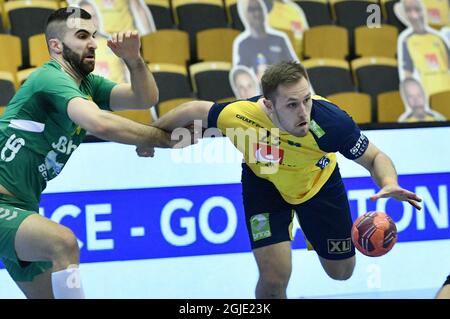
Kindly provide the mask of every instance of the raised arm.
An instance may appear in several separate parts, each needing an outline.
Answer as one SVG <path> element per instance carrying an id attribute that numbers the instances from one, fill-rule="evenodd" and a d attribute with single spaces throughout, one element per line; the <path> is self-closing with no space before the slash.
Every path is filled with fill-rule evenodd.
<path id="1" fill-rule="evenodd" d="M 164 131 L 154 127 L 141 124 L 119 116 L 107 111 L 102 110 L 93 102 L 78 97 L 72 99 L 68 104 L 68 114 L 70 119 L 80 126 L 99 138 L 124 144 L 129 144 L 144 148 L 160 147 L 164 148 L 171 147 L 170 134 Z"/>
<path id="2" fill-rule="evenodd" d="M 421 209 L 421 206 L 417 203 L 422 201 L 416 194 L 400 187 L 398 183 L 397 173 L 391 160 L 387 155 L 379 150 L 374 144 L 370 143 L 367 149 L 362 156 L 356 159 L 355 161 L 367 169 L 376 183 L 380 187 L 380 191 L 376 194 L 369 198 L 372 200 L 376 200 L 382 198 L 391 197 L 401 201 L 406 201 L 419 210 Z"/>
<path id="3" fill-rule="evenodd" d="M 110 103 L 111 110 L 136 109 L 147 109 L 156 104 L 159 98 L 159 92 L 154 78 L 140 54 L 140 39 L 137 31 L 129 31 L 115 34 L 108 41 L 108 45 L 117 56 L 123 59 L 130 73 L 131 84 L 125 83 L 116 85 L 111 92 Z"/>

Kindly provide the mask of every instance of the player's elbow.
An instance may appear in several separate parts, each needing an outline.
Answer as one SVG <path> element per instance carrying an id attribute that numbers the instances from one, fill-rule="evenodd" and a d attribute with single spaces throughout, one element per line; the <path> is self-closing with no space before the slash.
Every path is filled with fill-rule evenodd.
<path id="1" fill-rule="evenodd" d="M 113 124 L 110 120 L 109 118 L 109 114 L 106 112 L 99 112 L 91 122 L 89 126 L 85 128 L 92 134 L 100 138 L 105 139 L 107 140 L 110 134 L 114 129 Z"/>
<path id="2" fill-rule="evenodd" d="M 159 101 L 159 91 L 157 87 L 153 88 L 155 89 L 149 90 L 148 94 L 139 97 L 137 103 L 139 109 L 148 109 L 156 105 Z"/>

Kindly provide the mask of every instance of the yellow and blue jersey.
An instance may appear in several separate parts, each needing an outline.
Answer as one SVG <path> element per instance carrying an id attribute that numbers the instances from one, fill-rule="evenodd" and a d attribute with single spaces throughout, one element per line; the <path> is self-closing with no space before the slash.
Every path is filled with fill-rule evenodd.
<path id="1" fill-rule="evenodd" d="M 259 96 L 250 99 L 221 104 L 215 102 L 210 111 L 208 117 L 208 127 L 216 127 L 230 139 L 239 151 L 243 153 L 246 164 L 258 177 L 268 180 L 274 184 L 286 202 L 296 205 L 307 201 L 316 195 L 332 174 L 337 164 L 335 152 L 340 152 L 346 157 L 353 160 L 361 156 L 368 147 L 369 142 L 349 115 L 334 104 L 318 96 L 313 97 L 311 114 L 310 129 L 305 137 L 297 137 L 277 129 L 258 103 Z"/>

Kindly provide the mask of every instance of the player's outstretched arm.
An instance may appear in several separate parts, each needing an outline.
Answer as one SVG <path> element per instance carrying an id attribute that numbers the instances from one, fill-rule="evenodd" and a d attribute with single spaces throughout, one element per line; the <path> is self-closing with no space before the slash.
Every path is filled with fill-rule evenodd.
<path id="1" fill-rule="evenodd" d="M 100 109 L 96 104 L 90 101 L 78 97 L 72 99 L 68 104 L 68 115 L 71 120 L 94 135 L 105 140 L 126 144 L 134 145 L 145 148 L 158 147 L 166 148 L 172 147 L 172 143 L 170 139 L 170 134 L 158 128 L 141 124 Z"/>
<path id="2" fill-rule="evenodd" d="M 207 101 L 191 101 L 180 105 L 170 111 L 161 117 L 156 121 L 151 124 L 156 127 L 157 127 L 166 131 L 171 132 L 175 129 L 190 126 L 193 122 L 197 120 L 202 121 L 202 125 L 205 129 L 208 124 L 208 115 L 210 110 L 214 103 Z"/>
<path id="3" fill-rule="evenodd" d="M 398 180 L 395 168 L 390 158 L 384 153 L 379 150 L 374 144 L 370 143 L 367 149 L 362 156 L 354 161 L 366 168 L 370 172 L 372 177 L 381 190 L 370 198 L 372 200 L 376 200 L 380 198 L 391 197 L 401 201 L 406 201 L 416 208 L 420 210 L 421 206 L 417 203 L 423 201 L 416 194 L 403 188 L 398 185 Z"/>

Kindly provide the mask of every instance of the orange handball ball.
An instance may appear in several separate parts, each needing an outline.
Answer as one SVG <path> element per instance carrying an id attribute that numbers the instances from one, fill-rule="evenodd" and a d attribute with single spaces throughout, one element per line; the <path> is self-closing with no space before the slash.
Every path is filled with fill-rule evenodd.
<path id="1" fill-rule="evenodd" d="M 384 212 L 368 212 L 358 217 L 353 224 L 352 229 L 352 240 L 356 248 L 363 254 L 367 256 L 374 257 L 382 256 L 390 251 L 397 241 L 397 229 L 395 224 L 391 218 Z"/>

